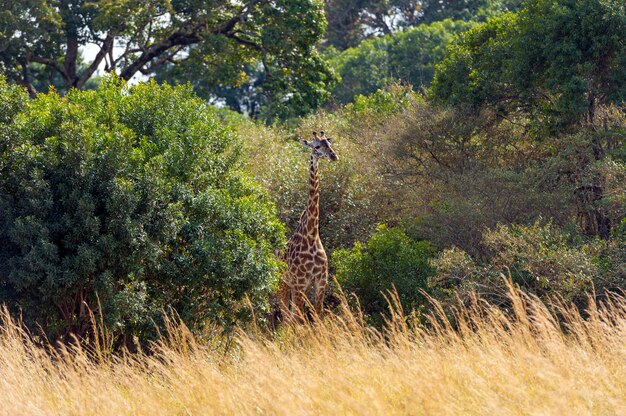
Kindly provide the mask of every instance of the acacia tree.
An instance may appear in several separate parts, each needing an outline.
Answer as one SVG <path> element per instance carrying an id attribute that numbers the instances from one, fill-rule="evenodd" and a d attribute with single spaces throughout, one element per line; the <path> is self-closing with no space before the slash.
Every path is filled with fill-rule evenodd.
<path id="1" fill-rule="evenodd" d="M 323 6 L 316 0 L 249 0 L 238 2 L 191 0 L 151 0 L 147 1 L 125 0 L 92 1 L 78 0 L 34 0 L 20 1 L 0 0 L 0 70 L 10 79 L 25 86 L 33 96 L 36 92 L 33 74 L 43 65 L 59 77 L 63 88 L 83 88 L 101 65 L 108 71 L 115 71 L 122 79 L 129 80 L 138 73 L 149 75 L 165 64 L 195 63 L 203 69 L 195 73 L 216 85 L 241 85 L 249 77 L 245 67 L 252 65 L 261 69 L 267 82 L 265 93 L 277 102 L 285 102 L 293 98 L 289 91 L 298 88 L 304 96 L 301 101 L 310 102 L 311 109 L 328 95 L 326 85 L 332 82 L 333 76 L 313 49 L 322 36 L 326 26 Z M 88 45 L 96 46 L 97 52 L 91 61 L 81 64 L 81 48 Z M 293 105 L 301 105 L 296 98 Z"/>

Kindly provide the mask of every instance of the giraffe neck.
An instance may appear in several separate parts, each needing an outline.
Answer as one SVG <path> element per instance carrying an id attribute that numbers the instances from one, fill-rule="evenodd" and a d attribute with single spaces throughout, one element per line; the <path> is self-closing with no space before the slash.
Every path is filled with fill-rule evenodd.
<path id="1" fill-rule="evenodd" d="M 319 213 L 319 188 L 318 165 L 318 160 L 312 153 L 310 162 L 309 179 L 309 186 L 308 201 L 305 218 L 304 228 L 307 235 L 313 237 L 318 237 Z"/>

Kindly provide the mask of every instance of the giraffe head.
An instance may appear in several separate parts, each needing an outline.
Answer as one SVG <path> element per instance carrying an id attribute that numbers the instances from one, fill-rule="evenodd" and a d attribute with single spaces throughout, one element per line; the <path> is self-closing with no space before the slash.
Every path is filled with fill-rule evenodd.
<path id="1" fill-rule="evenodd" d="M 332 138 L 326 137 L 324 131 L 321 131 L 319 136 L 317 132 L 313 132 L 313 140 L 310 141 L 304 140 L 301 141 L 303 145 L 311 148 L 313 155 L 317 158 L 325 158 L 327 157 L 334 161 L 338 160 L 338 158 L 331 146 Z"/>

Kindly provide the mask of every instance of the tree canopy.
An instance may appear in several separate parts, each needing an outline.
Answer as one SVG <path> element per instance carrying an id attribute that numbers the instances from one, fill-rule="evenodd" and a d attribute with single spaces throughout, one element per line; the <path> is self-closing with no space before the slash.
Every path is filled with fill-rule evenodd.
<path id="1" fill-rule="evenodd" d="M 363 41 L 357 47 L 348 49 L 333 57 L 331 61 L 341 79 L 333 91 L 333 95 L 339 102 L 346 103 L 351 101 L 357 95 L 369 95 L 394 82 L 408 83 L 418 89 L 429 85 L 433 78 L 436 64 L 444 58 L 447 44 L 457 35 L 473 26 L 472 22 L 447 20 L 405 29 L 395 34 Z"/>
<path id="2" fill-rule="evenodd" d="M 626 4 L 620 0 L 529 0 L 521 11 L 500 16 L 465 33 L 450 48 L 447 56 L 438 68 L 431 95 L 436 99 L 455 104 L 492 105 L 505 112 L 522 110 L 527 114 L 540 116 L 552 123 L 567 124 L 585 119 L 592 124 L 597 104 L 621 103 L 625 100 L 626 72 Z"/>
<path id="3" fill-rule="evenodd" d="M 184 64 L 196 68 L 190 74 L 204 79 L 213 87 L 224 85 L 237 86 L 249 81 L 252 67 L 263 74 L 263 92 L 268 100 L 293 108 L 299 108 L 306 102 L 305 111 L 314 107 L 327 97 L 327 85 L 332 84 L 333 76 L 313 48 L 325 32 L 326 22 L 322 5 L 317 0 L 249 0 L 241 2 L 190 0 L 183 1 L 155 0 L 148 1 L 114 0 L 92 2 L 83 0 L 40 0 L 16 1 L 2 0 L 0 4 L 0 73 L 28 88 L 32 96 L 36 91 L 35 86 L 48 89 L 45 80 L 36 79 L 42 68 L 66 90 L 72 87 L 83 88 L 103 63 L 106 71 L 114 71 L 126 81 L 138 74 L 149 75 L 165 64 Z M 80 50 L 88 45 L 98 48 L 96 55 L 87 62 Z"/>
<path id="4" fill-rule="evenodd" d="M 328 0 L 326 4 L 326 10 L 329 22 L 326 39 L 327 44 L 341 50 L 356 46 L 365 39 L 376 36 L 390 35 L 400 30 L 417 26 L 423 23 L 430 23 L 447 19 L 470 21 L 483 21 L 504 11 L 516 10 L 519 6 L 522 0 L 386 0 L 382 1 L 364 0 Z"/>

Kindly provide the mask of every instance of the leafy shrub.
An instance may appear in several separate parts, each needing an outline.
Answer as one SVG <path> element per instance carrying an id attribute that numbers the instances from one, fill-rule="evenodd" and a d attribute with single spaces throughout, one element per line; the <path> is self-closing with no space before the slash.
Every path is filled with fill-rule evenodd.
<path id="1" fill-rule="evenodd" d="M 419 290 L 426 290 L 428 278 L 435 270 L 428 264 L 434 253 L 428 242 L 411 240 L 405 232 L 398 228 L 390 228 L 381 224 L 366 244 L 357 242 L 352 249 L 335 251 L 332 258 L 336 271 L 336 278 L 345 291 L 354 293 L 358 296 L 363 312 L 376 316 L 388 310 L 387 302 L 384 297 L 389 290 L 396 289 L 400 300 L 405 310 L 418 309 L 423 305 L 425 299 Z"/>
<path id="2" fill-rule="evenodd" d="M 87 307 L 102 315 L 108 328 L 116 334 L 147 339 L 165 308 L 171 307 L 194 329 L 209 320 L 228 327 L 249 315 L 242 301 L 247 296 L 255 307 L 262 307 L 276 277 L 278 266 L 272 252 L 283 243 L 283 229 L 266 194 L 243 173 L 237 136 L 219 124 L 216 112 L 192 94 L 190 87 L 161 87 L 153 82 L 127 87 L 115 78 L 108 78 L 97 91 L 72 91 L 64 98 L 53 92 L 24 104 L 23 93 L 13 100 L 24 108 L 11 118 L 1 119 L 0 219 L 0 300 L 21 311 L 27 323 L 44 328 L 50 338 L 61 337 L 71 332 L 82 336 L 89 328 Z M 0 97 L 11 96 L 11 88 L 0 84 Z"/>
<path id="3" fill-rule="evenodd" d="M 436 275 L 429 284 L 434 289 L 459 289 L 462 297 L 474 291 L 495 304 L 506 303 L 508 295 L 504 278 L 511 278 L 514 283 L 527 291 L 541 297 L 558 296 L 567 301 L 572 301 L 582 304 L 585 300 L 588 292 L 607 286 L 606 275 L 602 269 L 602 263 L 607 261 L 608 247 L 604 241 L 598 240 L 586 241 L 575 234 L 561 230 L 550 223 L 543 225 L 539 221 L 529 226 L 521 225 L 500 225 L 484 233 L 482 243 L 486 248 L 488 254 L 482 263 L 458 248 L 451 248 L 443 251 L 432 264 L 438 270 Z"/>

